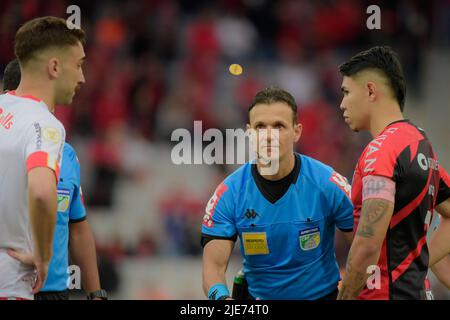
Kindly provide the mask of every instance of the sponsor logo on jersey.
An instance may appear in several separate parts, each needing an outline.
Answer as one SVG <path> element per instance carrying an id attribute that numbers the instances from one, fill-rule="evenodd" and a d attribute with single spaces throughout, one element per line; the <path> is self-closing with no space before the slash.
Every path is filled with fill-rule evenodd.
<path id="1" fill-rule="evenodd" d="M 212 219 L 217 204 L 224 192 L 228 190 L 228 187 L 222 182 L 216 189 L 214 194 L 209 200 L 205 210 L 205 214 L 203 218 L 203 224 L 207 227 L 213 227 L 214 223 Z"/>
<path id="2" fill-rule="evenodd" d="M 13 114 L 9 112 L 5 114 L 5 113 L 4 109 L 0 107 L 0 126 L 1 126 L 8 130 L 12 127 L 13 123 L 12 121 L 14 117 L 14 115 Z"/>
<path id="3" fill-rule="evenodd" d="M 351 198 L 351 186 L 346 178 L 340 174 L 334 171 L 330 179 L 333 183 L 334 183 L 346 194 L 348 198 Z"/>
<path id="4" fill-rule="evenodd" d="M 269 254 L 269 250 L 267 242 L 267 236 L 266 232 L 242 232 L 242 239 L 244 250 L 245 255 L 262 255 Z"/>
<path id="5" fill-rule="evenodd" d="M 253 209 L 247 209 L 245 213 L 244 212 L 244 216 L 248 219 L 256 219 L 254 218 L 259 217 L 259 214 Z"/>

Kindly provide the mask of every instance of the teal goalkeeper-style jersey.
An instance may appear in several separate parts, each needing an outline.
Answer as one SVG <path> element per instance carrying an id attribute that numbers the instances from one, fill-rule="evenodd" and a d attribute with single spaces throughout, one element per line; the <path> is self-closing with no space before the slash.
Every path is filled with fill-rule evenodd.
<path id="1" fill-rule="evenodd" d="M 66 142 L 63 151 L 63 157 L 59 180 L 57 188 L 58 196 L 57 198 L 58 204 L 57 220 L 54 233 L 53 246 L 53 254 L 50 262 L 48 276 L 44 286 L 40 292 L 59 291 L 63 291 L 67 289 L 68 271 L 68 252 L 69 230 L 69 223 L 74 223 L 82 221 L 86 219 L 86 212 L 82 195 L 80 183 L 80 166 L 74 149 Z"/>
<path id="2" fill-rule="evenodd" d="M 349 197 L 350 187 L 346 179 L 329 167 L 318 161 L 304 155 L 296 154 L 299 164 L 298 172 L 284 195 L 275 202 L 269 201 L 255 179 L 256 165 L 248 162 L 229 176 L 218 186 L 213 196 L 207 205 L 202 227 L 202 238 L 240 240 L 240 250 L 243 257 L 244 272 L 247 280 L 249 293 L 255 298 L 264 299 L 320 299 L 336 290 L 340 275 L 334 249 L 335 227 L 347 232 L 353 231 L 353 208 Z"/>

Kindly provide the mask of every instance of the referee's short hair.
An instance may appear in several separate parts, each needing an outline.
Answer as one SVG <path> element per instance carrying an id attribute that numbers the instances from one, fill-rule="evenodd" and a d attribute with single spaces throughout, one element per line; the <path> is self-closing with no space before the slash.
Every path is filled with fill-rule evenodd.
<path id="1" fill-rule="evenodd" d="M 275 86 L 271 86 L 260 91 L 256 94 L 248 110 L 248 114 L 253 109 L 255 105 L 262 104 L 270 104 L 278 102 L 282 102 L 288 105 L 291 109 L 293 113 L 293 123 L 297 123 L 297 105 L 293 96 L 288 92 L 280 88 Z"/>
<path id="2" fill-rule="evenodd" d="M 21 78 L 21 74 L 20 67 L 19 63 L 17 59 L 13 59 L 15 60 L 10 61 L 5 68 L 3 76 L 3 90 L 4 92 L 9 91 L 16 90 L 20 82 Z"/>

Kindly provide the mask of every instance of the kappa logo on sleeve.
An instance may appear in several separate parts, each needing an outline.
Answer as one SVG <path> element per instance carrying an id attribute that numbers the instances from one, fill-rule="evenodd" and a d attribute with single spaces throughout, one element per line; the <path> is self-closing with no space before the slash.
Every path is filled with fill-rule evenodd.
<path id="1" fill-rule="evenodd" d="M 43 138 L 51 142 L 58 143 L 61 141 L 61 135 L 59 131 L 55 128 L 50 127 L 46 127 L 43 131 Z"/>
<path id="2" fill-rule="evenodd" d="M 216 189 L 214 194 L 209 200 L 205 210 L 205 214 L 203 218 L 203 224 L 207 227 L 213 227 L 214 223 L 212 219 L 217 204 L 224 192 L 228 190 L 228 187 L 222 182 Z"/>

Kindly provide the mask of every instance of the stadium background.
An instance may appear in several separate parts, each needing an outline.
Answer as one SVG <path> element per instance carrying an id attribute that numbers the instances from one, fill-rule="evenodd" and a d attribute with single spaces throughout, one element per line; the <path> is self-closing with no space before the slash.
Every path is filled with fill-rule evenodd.
<path id="1" fill-rule="evenodd" d="M 449 80 L 450 68 L 450 1 L 362 1 L 254 0 L 186 1 L 152 0 L 146 1 L 0 0 L 0 70 L 13 58 L 14 33 L 23 22 L 45 14 L 67 18 L 66 8 L 73 3 L 81 8 L 81 25 L 88 35 L 86 48 L 87 60 L 84 69 L 86 83 L 78 93 L 72 107 L 58 107 L 57 116 L 65 125 L 68 141 L 76 148 L 81 164 L 83 186 L 89 220 L 96 237 L 102 284 L 114 299 L 204 299 L 201 287 L 201 252 L 199 232 L 205 205 L 218 183 L 237 167 L 220 165 L 173 165 L 170 159 L 172 131 L 177 128 L 193 129 L 193 120 L 201 120 L 204 128 L 244 128 L 248 103 L 257 91 L 269 85 L 277 85 L 293 93 L 297 101 L 304 132 L 297 149 L 330 165 L 350 179 L 358 157 L 369 137 L 351 132 L 344 123 L 339 110 L 341 78 L 336 66 L 355 53 L 374 45 L 390 45 L 400 54 L 408 84 L 406 116 L 425 129 L 432 140 L 441 163 L 450 170 L 449 126 L 450 112 Z M 381 30 L 368 30 L 366 9 L 371 3 L 381 6 Z M 228 271 L 229 284 L 242 261 L 236 249 Z M 450 298 L 450 293 L 431 278 L 437 298 Z M 239 76 L 232 76 L 227 69 L 231 63 L 241 63 L 245 72 Z M 345 262 L 345 244 L 337 238 L 337 254 L 342 266 Z"/>

